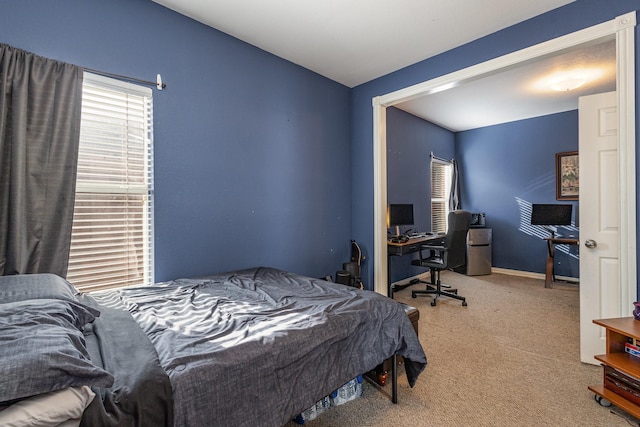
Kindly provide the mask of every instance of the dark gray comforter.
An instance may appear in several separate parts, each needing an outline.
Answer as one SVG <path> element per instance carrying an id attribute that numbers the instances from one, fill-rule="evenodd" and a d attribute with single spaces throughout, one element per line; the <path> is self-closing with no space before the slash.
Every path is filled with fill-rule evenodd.
<path id="1" fill-rule="evenodd" d="M 198 279 L 183 279 L 141 288 L 127 288 L 94 296 L 100 303 L 127 309 L 154 344 L 162 366 L 169 376 L 173 389 L 175 426 L 281 426 L 321 398 L 356 376 L 372 369 L 392 354 L 404 356 L 406 373 L 411 387 L 426 365 L 426 358 L 410 322 L 400 304 L 378 294 L 268 268 L 257 268 L 248 270 Z"/>
<path id="2" fill-rule="evenodd" d="M 113 387 L 91 387 L 97 395 L 83 414 L 81 427 L 171 427 L 173 423 L 173 395 L 170 381 L 160 364 L 153 345 L 127 311 L 113 309 L 98 305 L 90 296 L 82 295 L 77 298 L 82 302 L 100 310 L 101 314 L 93 323 L 86 325 L 84 331 L 87 348 L 91 356 L 91 361 L 96 365 L 103 368 L 114 376 Z"/>

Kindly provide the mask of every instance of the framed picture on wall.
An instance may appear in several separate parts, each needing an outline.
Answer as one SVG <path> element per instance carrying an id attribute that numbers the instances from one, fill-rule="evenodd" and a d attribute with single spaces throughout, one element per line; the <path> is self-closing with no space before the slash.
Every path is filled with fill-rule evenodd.
<path id="1" fill-rule="evenodd" d="M 574 151 L 570 152 L 556 153 L 556 200 L 578 200 L 579 194 L 579 160 L 578 151 Z"/>

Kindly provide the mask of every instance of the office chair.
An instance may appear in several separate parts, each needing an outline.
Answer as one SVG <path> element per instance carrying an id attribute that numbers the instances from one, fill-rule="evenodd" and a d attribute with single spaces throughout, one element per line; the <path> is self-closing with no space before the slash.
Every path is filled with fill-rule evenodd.
<path id="1" fill-rule="evenodd" d="M 466 298 L 457 294 L 458 290 L 454 289 L 442 290 L 443 286 L 440 279 L 440 271 L 447 269 L 452 269 L 464 265 L 466 256 L 466 240 L 471 218 L 470 212 L 459 210 L 448 213 L 448 230 L 446 235 L 442 241 L 423 244 L 418 252 L 420 258 L 412 261 L 412 265 L 429 268 L 431 275 L 431 282 L 427 286 L 425 290 L 412 290 L 412 298 L 416 298 L 417 295 L 430 294 L 436 295 L 434 299 L 431 303 L 432 307 L 436 305 L 438 296 L 444 296 L 460 300 L 463 306 L 467 306 Z M 427 250 L 429 255 L 426 254 Z"/>

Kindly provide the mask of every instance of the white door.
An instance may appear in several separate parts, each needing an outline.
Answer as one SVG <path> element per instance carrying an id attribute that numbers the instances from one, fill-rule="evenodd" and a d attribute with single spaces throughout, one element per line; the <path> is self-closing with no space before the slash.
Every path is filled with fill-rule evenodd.
<path id="1" fill-rule="evenodd" d="M 619 317 L 623 315 L 620 308 L 621 294 L 619 267 L 619 220 L 620 216 L 618 151 L 617 144 L 618 123 L 616 99 L 616 92 L 584 96 L 579 99 L 579 165 L 580 187 L 579 197 L 580 253 L 580 324 L 581 362 L 599 364 L 592 356 L 605 353 L 605 329 L 592 323 L 592 319 Z"/>

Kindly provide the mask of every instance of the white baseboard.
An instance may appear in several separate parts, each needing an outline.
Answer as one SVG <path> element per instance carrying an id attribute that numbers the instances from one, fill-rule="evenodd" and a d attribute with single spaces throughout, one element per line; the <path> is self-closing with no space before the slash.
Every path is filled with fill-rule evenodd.
<path id="1" fill-rule="evenodd" d="M 492 267 L 492 273 L 496 273 L 509 275 L 523 277 L 545 280 L 545 274 L 523 271 L 502 268 Z M 556 279 L 559 280 L 569 282 L 579 283 L 579 278 L 565 276 L 561 276 L 555 275 Z"/>
<path id="2" fill-rule="evenodd" d="M 496 273 L 514 276 L 530 278 L 539 279 L 545 280 L 545 274 L 524 271 L 508 269 L 502 268 L 492 267 L 492 273 Z"/>

